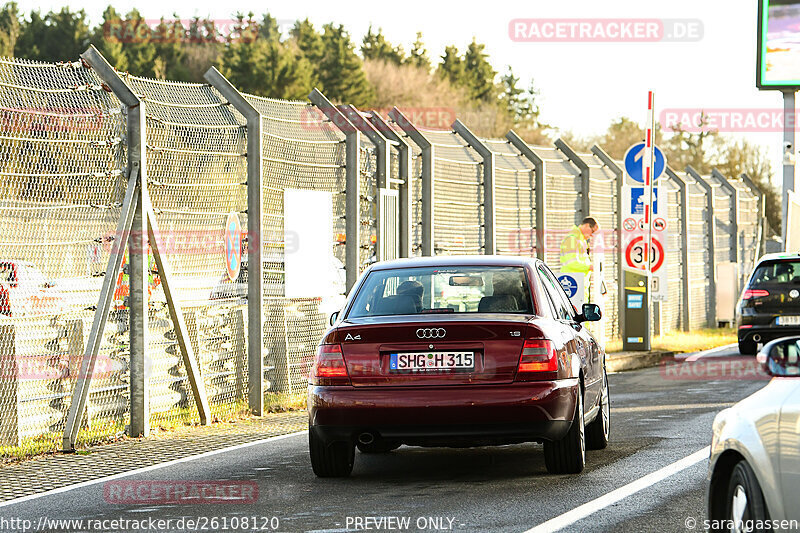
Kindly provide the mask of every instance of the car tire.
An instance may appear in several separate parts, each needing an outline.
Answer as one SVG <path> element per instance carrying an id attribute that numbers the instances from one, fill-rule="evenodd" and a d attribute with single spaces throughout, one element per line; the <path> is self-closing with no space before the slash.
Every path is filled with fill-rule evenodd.
<path id="1" fill-rule="evenodd" d="M 600 408 L 595 420 L 588 424 L 585 429 L 586 448 L 590 450 L 595 450 L 604 449 L 608 446 L 610 430 L 610 399 L 607 374 L 606 376 L 605 370 L 603 376 L 604 384 L 601 393 L 600 404 Z"/>
<path id="2" fill-rule="evenodd" d="M 728 487 L 724 518 L 732 520 L 743 520 L 763 521 L 768 519 L 768 515 L 762 492 L 759 484 L 753 471 L 746 461 L 742 460 L 735 465 L 732 471 Z"/>
<path id="3" fill-rule="evenodd" d="M 350 475 L 353 467 L 355 451 L 355 447 L 353 443 L 349 441 L 334 441 L 327 444 L 315 434 L 315 432 L 310 427 L 309 432 L 309 449 L 312 468 L 316 476 L 321 477 L 346 477 Z"/>
<path id="4" fill-rule="evenodd" d="M 755 355 L 757 351 L 757 345 L 754 341 L 750 340 L 741 340 L 738 342 L 739 352 L 742 355 Z"/>
<path id="5" fill-rule="evenodd" d="M 380 439 L 368 444 L 364 444 L 359 442 L 355 445 L 361 453 L 370 454 L 388 453 L 400 447 L 401 443 L 397 441 L 389 439 Z"/>
<path id="6" fill-rule="evenodd" d="M 585 465 L 585 451 L 586 447 L 583 405 L 583 391 L 579 388 L 574 417 L 569 430 L 563 438 L 557 441 L 544 441 L 545 465 L 550 474 L 576 474 L 581 472 Z"/>

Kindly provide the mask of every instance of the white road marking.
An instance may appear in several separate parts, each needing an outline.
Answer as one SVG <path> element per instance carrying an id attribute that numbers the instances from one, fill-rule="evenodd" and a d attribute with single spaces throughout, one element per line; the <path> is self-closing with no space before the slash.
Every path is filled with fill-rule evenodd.
<path id="1" fill-rule="evenodd" d="M 541 533 L 558 531 L 579 521 L 599 511 L 612 505 L 629 496 L 656 484 L 671 476 L 704 460 L 708 459 L 711 447 L 707 446 L 688 456 L 595 499 L 526 531 L 524 533 Z"/>
<path id="2" fill-rule="evenodd" d="M 289 438 L 296 436 L 307 434 L 307 430 L 267 438 L 210 451 L 165 462 L 100 478 L 77 483 L 35 494 L 25 496 L 11 500 L 0 502 L 0 508 L 37 499 L 42 497 L 61 493 L 105 482 L 160 469 L 174 465 L 233 451 Z"/>
<path id="3" fill-rule="evenodd" d="M 703 351 L 690 355 L 684 359 L 687 362 L 692 362 L 703 357 L 708 356 L 714 354 L 718 352 L 724 351 L 736 346 L 736 344 L 731 344 Z"/>

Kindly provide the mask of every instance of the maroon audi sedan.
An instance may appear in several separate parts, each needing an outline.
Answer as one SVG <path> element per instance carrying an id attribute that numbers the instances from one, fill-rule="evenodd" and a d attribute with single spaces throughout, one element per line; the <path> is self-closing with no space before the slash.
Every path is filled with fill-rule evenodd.
<path id="1" fill-rule="evenodd" d="M 601 319 L 599 306 L 587 304 L 577 313 L 553 273 L 540 259 L 492 256 L 441 256 L 398 260 L 374 264 L 361 276 L 340 312 L 331 317 L 332 326 L 320 343 L 309 377 L 309 447 L 313 471 L 320 477 L 348 476 L 352 470 L 356 446 L 363 453 L 386 453 L 402 445 L 460 447 L 542 442 L 549 473 L 581 473 L 585 463 L 585 450 L 607 447 L 610 423 L 609 397 L 604 352 L 582 323 Z"/>

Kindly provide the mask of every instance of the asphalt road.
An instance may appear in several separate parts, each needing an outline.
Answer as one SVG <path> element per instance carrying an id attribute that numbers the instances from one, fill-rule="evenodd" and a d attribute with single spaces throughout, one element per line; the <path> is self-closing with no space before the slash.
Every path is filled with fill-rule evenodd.
<path id="1" fill-rule="evenodd" d="M 587 469 L 579 476 L 551 476 L 546 473 L 541 446 L 533 444 L 467 449 L 429 449 L 404 447 L 387 455 L 357 455 L 353 476 L 347 479 L 316 479 L 310 469 L 305 433 L 225 452 L 0 508 L 0 531 L 20 531 L 29 519 L 31 530 L 42 529 L 42 518 L 84 520 L 83 524 L 48 525 L 46 531 L 88 531 L 89 520 L 107 520 L 94 525 L 105 531 L 134 531 L 133 524 L 109 522 L 116 519 L 139 521 L 172 519 L 170 524 L 150 522 L 154 531 L 250 531 L 254 521 L 259 530 L 298 531 L 495 531 L 522 532 L 560 516 L 709 446 L 712 418 L 720 410 L 762 388 L 767 381 L 748 379 L 753 375 L 739 366 L 734 370 L 746 379 L 730 379 L 722 374 L 731 369 L 732 350 L 720 350 L 670 370 L 655 368 L 610 375 L 612 418 L 611 445 L 605 450 L 588 452 Z M 595 504 L 587 516 L 565 528 L 571 531 L 684 531 L 694 518 L 700 531 L 705 514 L 704 494 L 707 463 L 704 459 L 611 505 Z M 223 503 L 114 503 L 120 494 L 134 495 L 141 482 L 170 482 L 163 486 L 186 486 L 185 481 L 234 480 L 244 492 Z M 181 518 L 200 521 L 191 528 L 177 521 Z M 736 356 L 732 361 L 740 365 L 754 360 Z M 392 516 L 392 522 L 378 522 Z"/>

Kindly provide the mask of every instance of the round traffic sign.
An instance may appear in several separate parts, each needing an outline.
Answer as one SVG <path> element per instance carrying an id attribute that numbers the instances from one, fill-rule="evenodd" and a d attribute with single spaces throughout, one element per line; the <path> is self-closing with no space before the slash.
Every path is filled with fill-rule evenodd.
<path id="1" fill-rule="evenodd" d="M 644 156 L 645 142 L 640 142 L 630 147 L 625 154 L 624 159 L 625 170 L 632 179 L 640 183 L 644 183 Z M 653 180 L 657 179 L 663 172 L 665 168 L 665 157 L 662 151 L 658 147 L 654 147 L 654 151 L 655 157 L 653 173 Z"/>
<path id="2" fill-rule="evenodd" d="M 240 272 L 242 257 L 242 230 L 238 213 L 232 211 L 228 216 L 226 222 L 224 236 L 224 241 L 225 263 L 227 274 L 231 281 L 235 281 L 238 277 Z"/>
<path id="3" fill-rule="evenodd" d="M 636 224 L 637 226 L 636 220 L 633 218 L 626 218 L 623 223 L 623 227 L 625 231 L 634 231 L 636 228 Z"/>
<path id="4" fill-rule="evenodd" d="M 576 279 L 572 276 L 567 274 L 563 274 L 557 278 L 564 289 L 568 297 L 571 298 L 575 296 L 578 289 L 578 285 Z"/>
<path id="5" fill-rule="evenodd" d="M 653 220 L 653 229 L 656 231 L 663 231 L 666 229 L 667 225 L 666 220 L 663 218 L 656 218 L 654 219 Z"/>
<path id="6" fill-rule="evenodd" d="M 637 269 L 646 270 L 646 265 L 645 261 L 646 253 L 646 243 L 643 236 L 638 236 L 630 241 L 626 248 L 625 255 L 626 262 L 629 267 Z M 651 267 L 651 272 L 656 272 L 663 265 L 664 259 L 664 249 L 662 244 L 658 238 L 652 236 L 652 251 L 650 259 Z"/>

